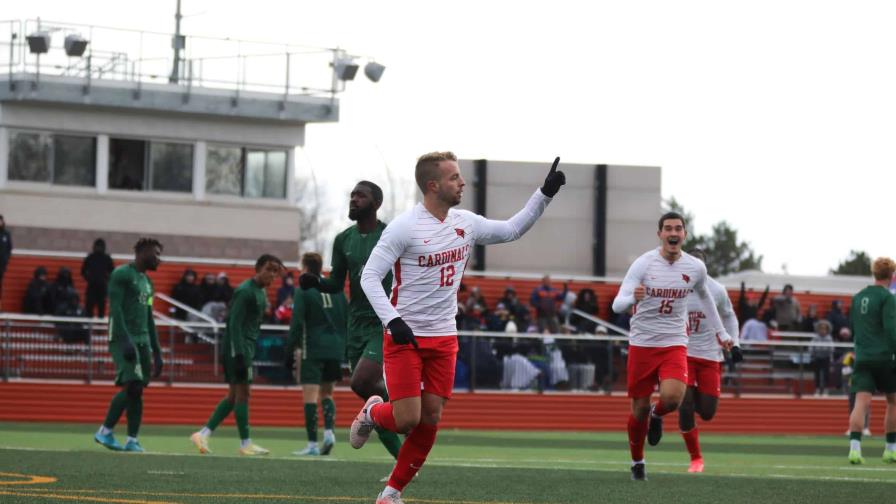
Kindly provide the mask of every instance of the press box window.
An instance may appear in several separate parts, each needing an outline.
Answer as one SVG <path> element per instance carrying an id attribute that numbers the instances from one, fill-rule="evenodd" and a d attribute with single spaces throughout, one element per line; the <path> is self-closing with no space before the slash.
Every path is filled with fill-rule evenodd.
<path id="1" fill-rule="evenodd" d="M 8 175 L 10 180 L 50 183 L 58 185 L 83 186 L 95 186 L 96 162 L 96 139 L 93 137 L 22 131 L 12 131 L 10 136 L 9 169 Z"/>
<path id="2" fill-rule="evenodd" d="M 110 145 L 109 187 L 113 189 L 134 190 L 149 190 L 179 192 L 191 192 L 193 171 L 193 145 L 187 144 L 111 138 Z"/>
<path id="3" fill-rule="evenodd" d="M 286 198 L 286 175 L 287 155 L 286 151 L 257 149 L 210 145 L 207 150 L 206 163 L 206 191 L 211 194 L 239 195 L 254 198 Z"/>

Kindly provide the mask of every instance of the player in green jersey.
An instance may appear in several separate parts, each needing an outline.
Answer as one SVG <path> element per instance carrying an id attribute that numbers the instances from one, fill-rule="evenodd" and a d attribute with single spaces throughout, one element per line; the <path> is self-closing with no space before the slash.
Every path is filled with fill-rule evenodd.
<path id="1" fill-rule="evenodd" d="M 135 261 L 114 269 L 109 281 L 110 316 L 109 323 L 109 350 L 116 367 L 115 384 L 123 388 L 112 399 L 104 422 L 94 436 L 94 440 L 107 448 L 118 451 L 140 452 L 144 451 L 137 438 L 142 419 L 143 389 L 150 383 L 150 373 L 154 379 L 161 374 L 163 363 L 152 312 L 153 286 L 145 271 L 156 271 L 161 261 L 162 244 L 152 238 L 142 238 L 134 245 Z M 127 443 L 122 447 L 115 439 L 112 432 L 121 415 L 127 410 Z M 151 365 L 150 352 L 154 358 Z"/>
<path id="2" fill-rule="evenodd" d="M 860 445 L 865 416 L 870 407 L 872 395 L 876 390 L 884 393 L 888 404 L 885 417 L 885 449 L 882 460 L 886 463 L 896 463 L 896 362 L 893 357 L 896 352 L 896 298 L 888 289 L 896 264 L 892 259 L 883 257 L 875 260 L 872 266 L 874 284 L 865 288 L 853 297 L 850 312 L 850 322 L 853 329 L 855 352 L 855 361 L 850 390 L 856 394 L 855 404 L 850 416 L 850 448 L 848 459 L 851 464 L 863 464 Z"/>
<path id="3" fill-rule="evenodd" d="M 300 276 L 300 286 L 304 289 L 315 288 L 327 293 L 341 292 L 344 288 L 347 273 L 349 277 L 350 296 L 346 353 L 352 370 L 351 389 L 365 401 L 372 396 L 378 395 L 386 399 L 387 393 L 383 376 L 383 326 L 370 304 L 360 284 L 361 272 L 387 224 L 377 220 L 377 212 L 383 202 L 383 193 L 379 186 L 369 181 L 360 181 L 350 194 L 349 219 L 357 223 L 337 235 L 334 241 L 330 276 L 325 279 L 317 275 L 307 273 Z M 393 457 L 397 457 L 402 442 L 396 433 L 377 428 L 380 440 Z M 390 292 L 392 279 L 390 274 L 383 279 L 384 292 Z"/>
<path id="4" fill-rule="evenodd" d="M 294 368 L 302 385 L 305 421 L 308 443 L 305 449 L 294 452 L 294 455 L 329 455 L 335 443 L 334 425 L 335 419 L 335 403 L 332 396 L 334 383 L 342 378 L 341 366 L 345 353 L 346 329 L 346 300 L 342 291 L 334 294 L 322 293 L 315 289 L 295 289 L 293 311 L 286 348 L 286 367 L 292 372 Z M 322 269 L 322 257 L 316 253 L 305 253 L 301 260 L 303 272 L 319 276 Z M 318 447 L 317 427 L 318 423 L 317 408 L 319 398 L 324 418 L 323 446 Z"/>
<path id="5" fill-rule="evenodd" d="M 229 385 L 229 392 L 219 403 L 209 419 L 205 427 L 191 436 L 191 440 L 202 454 L 210 453 L 208 439 L 221 422 L 233 411 L 240 438 L 240 454 L 249 456 L 260 455 L 267 455 L 269 451 L 253 443 L 249 435 L 249 405 L 250 387 L 253 377 L 252 363 L 254 358 L 257 339 L 267 303 L 266 290 L 282 272 L 284 268 L 281 259 L 269 254 L 264 254 L 257 259 L 255 266 L 255 275 L 238 286 L 234 293 L 230 303 L 225 330 L 220 346 L 225 379 Z"/>

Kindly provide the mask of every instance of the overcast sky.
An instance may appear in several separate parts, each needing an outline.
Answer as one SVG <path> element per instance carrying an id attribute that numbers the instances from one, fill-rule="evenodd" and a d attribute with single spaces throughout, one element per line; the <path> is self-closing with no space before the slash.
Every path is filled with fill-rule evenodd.
<path id="1" fill-rule="evenodd" d="M 387 184 L 384 165 L 410 180 L 415 156 L 433 150 L 454 150 L 460 157 L 549 162 L 557 154 L 570 163 L 661 165 L 664 197 L 674 196 L 696 216 L 695 230 L 702 233 L 718 220 L 728 220 L 764 259 L 764 271 L 822 275 L 855 248 L 877 255 L 896 255 L 896 238 L 891 221 L 896 170 L 896 2 L 878 1 L 546 1 L 281 1 L 183 0 L 184 33 L 346 48 L 351 52 L 375 56 L 388 70 L 377 85 L 359 76 L 342 96 L 340 123 L 308 126 L 305 150 L 297 157 L 300 170 L 313 169 L 337 215 L 345 214 L 348 189 L 361 177 Z M 173 30 L 174 0 L 93 0 L 89 1 L 33 0 L 3 4 L 3 18 L 41 18 L 161 31 Z"/>

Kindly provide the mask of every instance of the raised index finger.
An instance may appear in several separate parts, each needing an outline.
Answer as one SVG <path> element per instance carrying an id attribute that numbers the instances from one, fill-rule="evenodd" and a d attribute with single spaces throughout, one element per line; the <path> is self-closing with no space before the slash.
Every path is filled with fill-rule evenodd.
<path id="1" fill-rule="evenodd" d="M 549 174 L 551 174 L 555 173 L 559 164 L 560 159 L 559 155 L 558 157 L 556 157 L 549 172 Z"/>

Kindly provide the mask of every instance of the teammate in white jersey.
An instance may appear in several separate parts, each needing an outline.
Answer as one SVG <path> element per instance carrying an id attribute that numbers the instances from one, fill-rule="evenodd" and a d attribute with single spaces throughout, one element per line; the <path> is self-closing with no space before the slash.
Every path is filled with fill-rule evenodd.
<path id="1" fill-rule="evenodd" d="M 722 363 L 724 359 L 723 351 L 714 331 L 707 326 L 703 305 L 696 293 L 691 293 L 687 299 L 688 305 L 690 334 L 687 353 L 688 377 L 686 394 L 678 410 L 680 430 L 691 458 L 688 472 L 701 473 L 704 469 L 704 462 L 700 448 L 698 431 L 695 421 L 695 412 L 705 421 L 711 420 L 716 413 L 720 394 Z M 738 321 L 726 289 L 714 279 L 707 277 L 707 285 L 714 304 L 721 318 L 725 330 L 732 339 L 732 356 L 739 352 Z M 699 249 L 689 251 L 690 255 L 706 263 L 706 253 Z"/>
<path id="2" fill-rule="evenodd" d="M 627 383 L 632 413 L 628 421 L 628 431 L 632 461 L 632 480 L 645 480 L 644 443 L 646 436 L 651 445 L 656 445 L 662 437 L 662 416 L 677 409 L 685 395 L 687 380 L 688 311 L 686 298 L 692 291 L 697 293 L 710 328 L 717 334 L 720 344 L 730 348 L 731 339 L 725 331 L 706 285 L 707 273 L 703 263 L 682 251 L 681 247 L 687 236 L 685 220 L 679 213 L 669 212 L 659 218 L 657 235 L 662 245 L 642 255 L 630 267 L 613 302 L 613 311 L 620 314 L 635 305 L 635 312 L 631 320 L 630 339 L 627 369 Z M 650 405 L 650 398 L 659 380 L 660 399 L 656 404 Z"/>
<path id="3" fill-rule="evenodd" d="M 385 402 L 378 396 L 371 396 L 351 426 L 350 440 L 353 447 L 361 448 L 375 426 L 408 435 L 401 448 L 387 486 L 376 500 L 377 504 L 401 503 L 400 493 L 421 467 L 434 443 L 443 406 L 451 395 L 458 347 L 456 329 L 457 292 L 473 246 L 507 242 L 519 239 L 537 220 L 565 181 L 565 175 L 556 169 L 560 158 L 555 159 L 542 187 L 533 194 L 522 210 L 506 221 L 489 220 L 471 212 L 452 208 L 460 203 L 465 182 L 460 172 L 456 156 L 450 152 L 435 152 L 419 157 L 414 176 L 423 194 L 423 202 L 395 218 L 387 227 L 370 255 L 361 277 L 362 287 L 376 313 L 386 327 L 383 346 L 385 379 L 391 402 Z M 382 290 L 381 281 L 391 269 L 393 273 L 393 285 L 390 297 Z"/>

